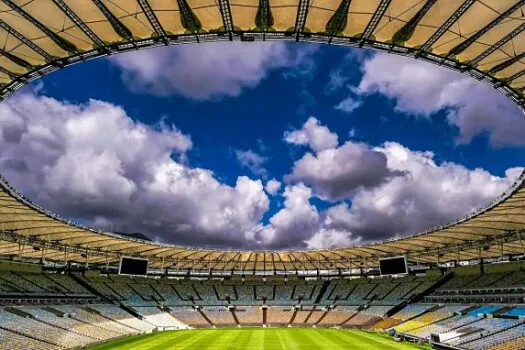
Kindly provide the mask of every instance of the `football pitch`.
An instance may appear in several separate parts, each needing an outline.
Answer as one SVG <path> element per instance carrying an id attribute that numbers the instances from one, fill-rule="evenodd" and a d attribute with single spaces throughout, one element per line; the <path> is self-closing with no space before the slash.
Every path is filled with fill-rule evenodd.
<path id="1" fill-rule="evenodd" d="M 408 343 L 396 342 L 388 336 L 356 330 L 309 328 L 237 328 L 233 329 L 210 329 L 175 331 L 170 331 L 124 338 L 89 348 L 95 350 L 141 350 L 174 349 L 178 350 L 189 349 L 201 349 L 218 350 L 223 349 L 272 350 L 276 349 L 291 350 L 334 349 L 370 350 L 397 349 L 403 350 L 424 349 L 430 349 L 430 347 Z"/>

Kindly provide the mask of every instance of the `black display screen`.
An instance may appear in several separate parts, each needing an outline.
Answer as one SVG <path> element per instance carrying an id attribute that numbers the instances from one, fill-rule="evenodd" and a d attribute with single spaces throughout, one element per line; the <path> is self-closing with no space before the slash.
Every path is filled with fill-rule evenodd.
<path id="1" fill-rule="evenodd" d="M 407 268 L 406 261 L 405 257 L 394 257 L 396 258 L 381 259 L 379 260 L 380 270 L 381 275 L 389 275 L 406 274 L 408 273 Z"/>
<path id="2" fill-rule="evenodd" d="M 130 258 L 126 257 L 122 257 L 120 263 L 119 274 L 124 275 L 147 275 L 148 261 L 149 260 Z"/>

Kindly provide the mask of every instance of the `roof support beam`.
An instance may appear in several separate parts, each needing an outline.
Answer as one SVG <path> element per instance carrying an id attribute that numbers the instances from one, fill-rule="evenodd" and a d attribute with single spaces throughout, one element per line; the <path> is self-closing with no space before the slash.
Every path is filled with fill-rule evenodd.
<path id="1" fill-rule="evenodd" d="M 17 229 L 12 229 L 13 232 L 28 231 L 39 229 L 45 229 L 46 232 L 35 234 L 34 235 L 40 238 L 46 236 L 53 235 L 57 233 L 70 233 L 68 234 L 76 233 L 86 234 L 86 230 L 71 230 L 70 226 L 62 224 L 63 225 L 54 225 L 42 226 L 32 227 Z M 90 233 L 92 234 L 83 235 L 83 237 L 99 237 L 101 236 L 96 234 Z M 56 228 L 67 229 L 60 231 L 55 231 Z M 69 237 L 70 240 L 73 237 Z M 79 236 L 75 236 L 75 238 L 77 237 Z"/>
<path id="2" fill-rule="evenodd" d="M 448 245 L 450 243 L 444 243 L 440 241 L 440 237 L 423 236 L 419 236 L 417 237 L 411 238 L 411 240 L 414 240 L 427 242 L 440 244 L 444 245 Z M 447 239 L 450 239 L 463 242 L 466 240 L 464 239 L 453 237 L 447 237 Z M 437 240 L 433 240 L 434 237 Z M 421 238 L 424 237 L 426 238 Z"/>
<path id="3" fill-rule="evenodd" d="M 75 237 L 71 238 L 70 236 L 70 238 L 55 240 L 55 242 L 61 242 L 66 241 L 67 243 L 65 244 L 70 245 L 77 245 L 97 243 L 104 241 L 108 241 L 107 240 L 106 238 L 101 238 L 93 240 L 85 240 L 85 238 L 81 237 Z M 80 240 L 77 244 L 77 240 L 80 239 Z"/>
<path id="4" fill-rule="evenodd" d="M 419 23 L 437 1 L 438 0 L 427 0 L 423 7 L 399 30 L 393 35 L 392 42 L 395 44 L 402 45 L 411 38 L 416 28 Z"/>
<path id="5" fill-rule="evenodd" d="M 107 50 L 105 44 L 78 16 L 63 0 L 53 0 L 56 6 L 61 9 L 68 18 L 79 27 L 82 31 L 95 45 L 99 47 Z"/>
<path id="6" fill-rule="evenodd" d="M 212 268 L 210 265 L 210 269 L 215 269 L 215 267 L 221 263 L 223 263 L 223 261 L 221 261 L 221 258 L 227 253 L 224 253 L 220 255 L 214 260 L 216 261 L 214 265 L 213 266 Z"/>
<path id="7" fill-rule="evenodd" d="M 162 42 L 166 45 L 168 45 L 169 41 L 168 43 L 167 35 L 164 29 L 160 23 L 155 13 L 152 9 L 148 1 L 144 0 L 137 0 L 143 12 L 154 29 L 157 35 L 161 38 Z"/>
<path id="8" fill-rule="evenodd" d="M 481 220 L 477 219 L 475 223 L 469 222 L 465 222 L 460 225 L 469 228 L 480 229 L 498 231 L 505 231 L 500 228 L 491 226 L 481 226 L 477 225 L 477 222 L 490 223 L 495 221 L 491 220 Z M 487 235 L 487 237 L 490 237 L 497 233 L 496 231 L 495 233 L 491 235 Z"/>
<path id="9" fill-rule="evenodd" d="M 378 6 L 366 27 L 360 39 L 359 46 L 362 47 L 367 40 L 369 40 L 387 9 L 391 2 L 391 0 L 381 0 Z"/>
<path id="10" fill-rule="evenodd" d="M 112 249 L 110 252 L 115 253 L 122 253 L 120 250 L 119 252 L 112 250 L 116 245 L 116 247 L 123 246 L 120 248 L 116 248 L 117 250 L 120 249 L 124 249 L 136 247 L 137 242 L 127 241 L 123 242 L 119 240 L 112 240 L 112 239 L 108 237 L 109 238 L 101 241 L 105 241 L 106 240 L 115 242 L 115 243 L 104 245 L 95 248 L 101 248 L 103 247 L 107 249 L 112 246 Z M 81 244 L 81 246 L 89 247 L 90 250 L 94 248 L 89 246 L 92 242 L 85 245 Z"/>
<path id="11" fill-rule="evenodd" d="M 348 259 L 348 256 L 344 256 L 343 254 L 340 253 L 345 253 L 351 255 L 353 259 L 354 258 L 358 258 L 360 257 L 348 251 L 340 250 L 336 250 L 332 252 L 329 253 L 339 256 L 340 259 Z"/>
<path id="12" fill-rule="evenodd" d="M 31 220 L 14 220 L 2 221 L 2 224 L 23 223 L 30 222 L 28 223 L 39 222 L 49 222 L 49 219 L 35 219 Z M 0 65 L 0 70 L 4 70 L 3 69 Z M 31 226 L 30 226 L 26 228 L 29 228 L 30 230 Z M 36 236 L 38 236 L 37 234 Z"/>
<path id="13" fill-rule="evenodd" d="M 522 204 L 524 205 L 516 205 L 506 204 L 502 204 L 495 208 L 491 209 L 492 212 L 502 211 L 506 211 L 507 212 L 513 210 L 520 209 L 524 209 L 525 207 L 525 203 Z"/>
<path id="14" fill-rule="evenodd" d="M 299 41 L 300 35 L 304 31 L 309 8 L 310 2 L 309 0 L 299 0 L 298 9 L 296 18 L 295 27 L 296 41 Z"/>
<path id="15" fill-rule="evenodd" d="M 327 23 L 325 27 L 326 32 L 332 36 L 340 34 L 346 28 L 349 8 L 352 0 L 342 0 L 339 6 Z"/>
<path id="16" fill-rule="evenodd" d="M 409 239 L 405 239 L 405 240 L 397 242 L 395 241 L 393 241 L 386 243 L 388 246 L 393 246 L 393 247 L 407 251 L 409 250 L 405 248 L 401 248 L 397 246 L 398 244 L 401 245 L 406 246 L 406 245 L 410 246 L 414 246 L 420 248 L 426 248 L 426 246 L 424 245 L 416 244 L 410 241 L 412 240 Z"/>
<path id="17" fill-rule="evenodd" d="M 288 254 L 287 253 L 289 261 L 288 259 L 286 262 L 286 263 L 290 263 L 295 271 L 297 272 L 298 270 L 297 265 L 295 265 L 294 260 L 291 258 L 296 258 L 293 256 L 290 255 L 292 254 Z M 283 260 L 283 264 L 285 263 Z"/>
<path id="18" fill-rule="evenodd" d="M 257 265 L 259 253 L 254 253 L 255 257 L 253 265 L 253 272 L 255 272 L 257 268 Z"/>
<path id="19" fill-rule="evenodd" d="M 237 265 L 238 266 L 240 267 L 241 265 L 242 254 L 241 253 L 237 253 L 237 255 L 232 258 L 229 263 L 233 263 L 233 267 L 231 271 L 234 271 Z M 226 269 L 227 264 L 225 264 L 223 268 L 223 271 L 227 270 Z"/>
<path id="20" fill-rule="evenodd" d="M 472 60 L 469 63 L 470 66 L 475 66 L 484 59 L 500 48 L 509 41 L 519 34 L 524 30 L 525 30 L 525 22 L 518 27 L 513 30 L 513 31 L 502 38 L 496 43 L 487 49 L 482 53 Z"/>
<path id="21" fill-rule="evenodd" d="M 0 20 L 0 27 L 2 28 L 19 40 L 24 44 L 43 57 L 46 61 L 50 62 L 56 59 L 37 45 L 31 40 L 26 37 L 10 26 L 6 23 L 4 21 Z"/>
<path id="22" fill-rule="evenodd" d="M 467 235 L 472 236 L 485 238 L 491 236 L 491 234 L 487 234 L 475 233 L 468 231 L 463 231 L 459 229 L 459 230 L 456 228 L 452 229 L 448 229 L 439 233 L 440 237 L 442 235 L 447 236 L 447 234 L 451 234 L 453 235 L 457 234 L 462 235 Z"/>
<path id="23" fill-rule="evenodd" d="M 519 1 L 502 13 L 496 18 L 488 24 L 466 40 L 461 43 L 449 51 L 447 57 L 455 56 L 459 54 L 465 50 L 482 36 L 501 22 L 525 4 L 525 0 L 519 0 Z"/>
<path id="24" fill-rule="evenodd" d="M 113 28 L 116 33 L 124 39 L 129 41 L 133 41 L 133 37 L 132 33 L 106 6 L 101 0 L 91 0 L 97 7 L 107 19 Z"/>
<path id="25" fill-rule="evenodd" d="M 431 48 L 434 43 L 459 19 L 477 0 L 465 0 L 462 4 L 445 22 L 441 27 L 437 29 L 427 41 L 420 47 L 420 52 L 427 51 Z"/>
<path id="26" fill-rule="evenodd" d="M 17 65 L 27 69 L 31 69 L 32 67 L 32 65 L 28 62 L 21 58 L 11 53 L 0 48 L 0 55 L 2 55 L 9 60 Z"/>
<path id="27" fill-rule="evenodd" d="M 33 211 L 33 210 L 27 207 L 23 207 L 16 205 L 1 205 L 0 203 L 0 208 L 13 209 L 21 212 L 19 214 L 18 212 L 12 213 L 0 213 L 0 215 L 15 215 L 20 214 L 24 215 L 26 213 L 32 213 Z M 0 202 L 4 201 L 0 199 Z"/>
<path id="28" fill-rule="evenodd" d="M 489 70 L 489 74 L 494 74 L 509 67 L 520 60 L 524 58 L 525 58 L 525 52 L 522 52 L 522 53 L 511 58 L 497 65 L 491 69 Z"/>
<path id="29" fill-rule="evenodd" d="M 324 261 L 322 263 L 320 259 L 316 260 L 312 258 L 308 255 L 304 253 L 302 253 L 304 256 L 306 261 L 307 261 L 313 265 L 314 266 L 316 266 L 317 263 L 317 267 L 320 271 L 322 265 L 324 269 L 328 270 L 330 269 L 328 265 L 326 265 Z"/>
<path id="30" fill-rule="evenodd" d="M 255 19 L 256 27 L 259 31 L 266 32 L 273 27 L 274 23 L 273 15 L 271 11 L 270 0 L 259 0 L 259 4 Z"/>
<path id="31" fill-rule="evenodd" d="M 384 254 L 390 254 L 390 252 L 384 251 L 376 248 L 368 247 L 364 246 L 366 247 L 354 248 L 354 249 L 361 252 L 368 254 L 368 257 L 374 257 L 381 256 Z M 367 250 L 370 250 L 382 253 L 383 254 L 377 255 L 371 253 Z M 360 256 L 363 257 L 365 256 Z"/>
<path id="32" fill-rule="evenodd" d="M 202 27 L 202 24 L 191 8 L 187 1 L 188 0 L 177 0 L 178 5 L 181 18 L 181 22 L 184 28 L 195 34 L 198 34 Z M 198 43 L 199 41 L 198 35 L 196 39 Z"/>
<path id="33" fill-rule="evenodd" d="M 287 271 L 286 266 L 284 262 L 281 257 L 281 254 L 279 253 L 277 253 L 277 256 L 281 265 L 282 265 L 283 269 L 286 272 Z"/>
<path id="34" fill-rule="evenodd" d="M 245 271 L 247 266 L 251 261 L 251 258 L 254 253 L 250 252 L 248 257 L 244 262 L 242 269 L 242 271 Z"/>
<path id="35" fill-rule="evenodd" d="M 233 39 L 233 22 L 232 18 L 230 5 L 230 1 L 226 0 L 219 0 L 219 7 L 221 15 L 223 22 L 224 29 L 228 34 L 230 41 L 234 40 Z"/>
<path id="36" fill-rule="evenodd" d="M 46 26 L 37 20 L 23 9 L 14 3 L 10 0 L 1 0 L 1 1 L 26 20 L 28 21 L 40 30 L 46 35 L 58 46 L 64 50 L 74 54 L 79 50 L 71 43 L 65 39 L 61 37 Z"/>
<path id="37" fill-rule="evenodd" d="M 518 72 L 511 76 L 503 80 L 506 81 L 504 82 L 510 83 L 515 80 L 525 75 L 525 69 L 521 70 L 523 71 Z"/>

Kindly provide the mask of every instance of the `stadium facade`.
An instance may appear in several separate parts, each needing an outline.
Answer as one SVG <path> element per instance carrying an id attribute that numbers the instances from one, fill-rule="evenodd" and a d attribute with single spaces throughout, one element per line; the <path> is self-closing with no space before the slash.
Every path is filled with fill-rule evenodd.
<path id="1" fill-rule="evenodd" d="M 392 240 L 328 250 L 282 251 L 215 250 L 156 243 L 133 239 L 75 224 L 31 202 L 0 177 L 0 255 L 3 259 L 0 280 L 1 302 L 12 306 L 0 308 L 0 334 L 15 344 L 16 339 L 33 339 L 36 348 L 72 347 L 119 336 L 161 328 L 230 325 L 314 325 L 370 327 L 380 330 L 394 329 L 409 339 L 427 339 L 440 332 L 452 338 L 438 340 L 436 347 L 485 348 L 503 343 L 522 349 L 524 310 L 516 305 L 524 302 L 524 267 L 517 261 L 525 256 L 525 171 L 505 193 L 483 208 L 448 225 Z M 25 84 L 54 71 L 91 59 L 154 46 L 222 41 L 287 40 L 371 48 L 423 60 L 464 73 L 493 86 L 525 111 L 525 1 L 507 0 L 259 0 L 165 0 L 1 0 L 0 5 L 0 31 L 4 44 L 0 52 L 0 98 L 4 99 Z M 115 272 L 123 255 L 148 260 L 151 278 L 109 277 L 98 275 Z M 380 259 L 405 255 L 412 275 L 397 279 L 363 277 L 376 274 Z M 86 323 L 108 330 L 107 335 L 94 336 Z M 63 344 L 44 336 L 65 330 Z M 419 335 L 409 331 L 435 325 Z M 32 324 L 23 329 L 19 317 Z M 62 305 L 41 308 L 41 302 Z M 32 335 L 26 329 L 38 329 L 43 331 Z M 474 266 L 446 270 L 467 263 Z M 70 335 L 66 328 L 79 326 Z"/>

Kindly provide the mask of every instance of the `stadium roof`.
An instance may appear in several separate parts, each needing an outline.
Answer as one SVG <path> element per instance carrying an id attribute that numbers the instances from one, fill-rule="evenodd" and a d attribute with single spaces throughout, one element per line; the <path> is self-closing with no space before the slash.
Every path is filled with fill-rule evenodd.
<path id="1" fill-rule="evenodd" d="M 5 98 L 23 85 L 48 73 L 88 59 L 154 46 L 215 41 L 291 40 L 373 48 L 424 60 L 459 71 L 490 84 L 525 110 L 525 0 L 234 0 L 0 0 L 0 33 L 3 45 L 0 49 L 0 100 Z M 294 270 L 375 267 L 380 257 L 404 254 L 413 262 L 444 262 L 525 253 L 524 241 L 520 235 L 525 234 L 525 172 L 511 188 L 492 204 L 454 223 L 404 238 L 347 248 L 312 251 L 232 251 L 203 249 L 161 244 L 124 238 L 73 224 L 33 204 L 14 190 L 2 179 L 0 183 L 0 255 L 6 255 L 94 263 L 115 263 L 121 254 L 148 257 L 153 267 L 204 270 Z"/>

